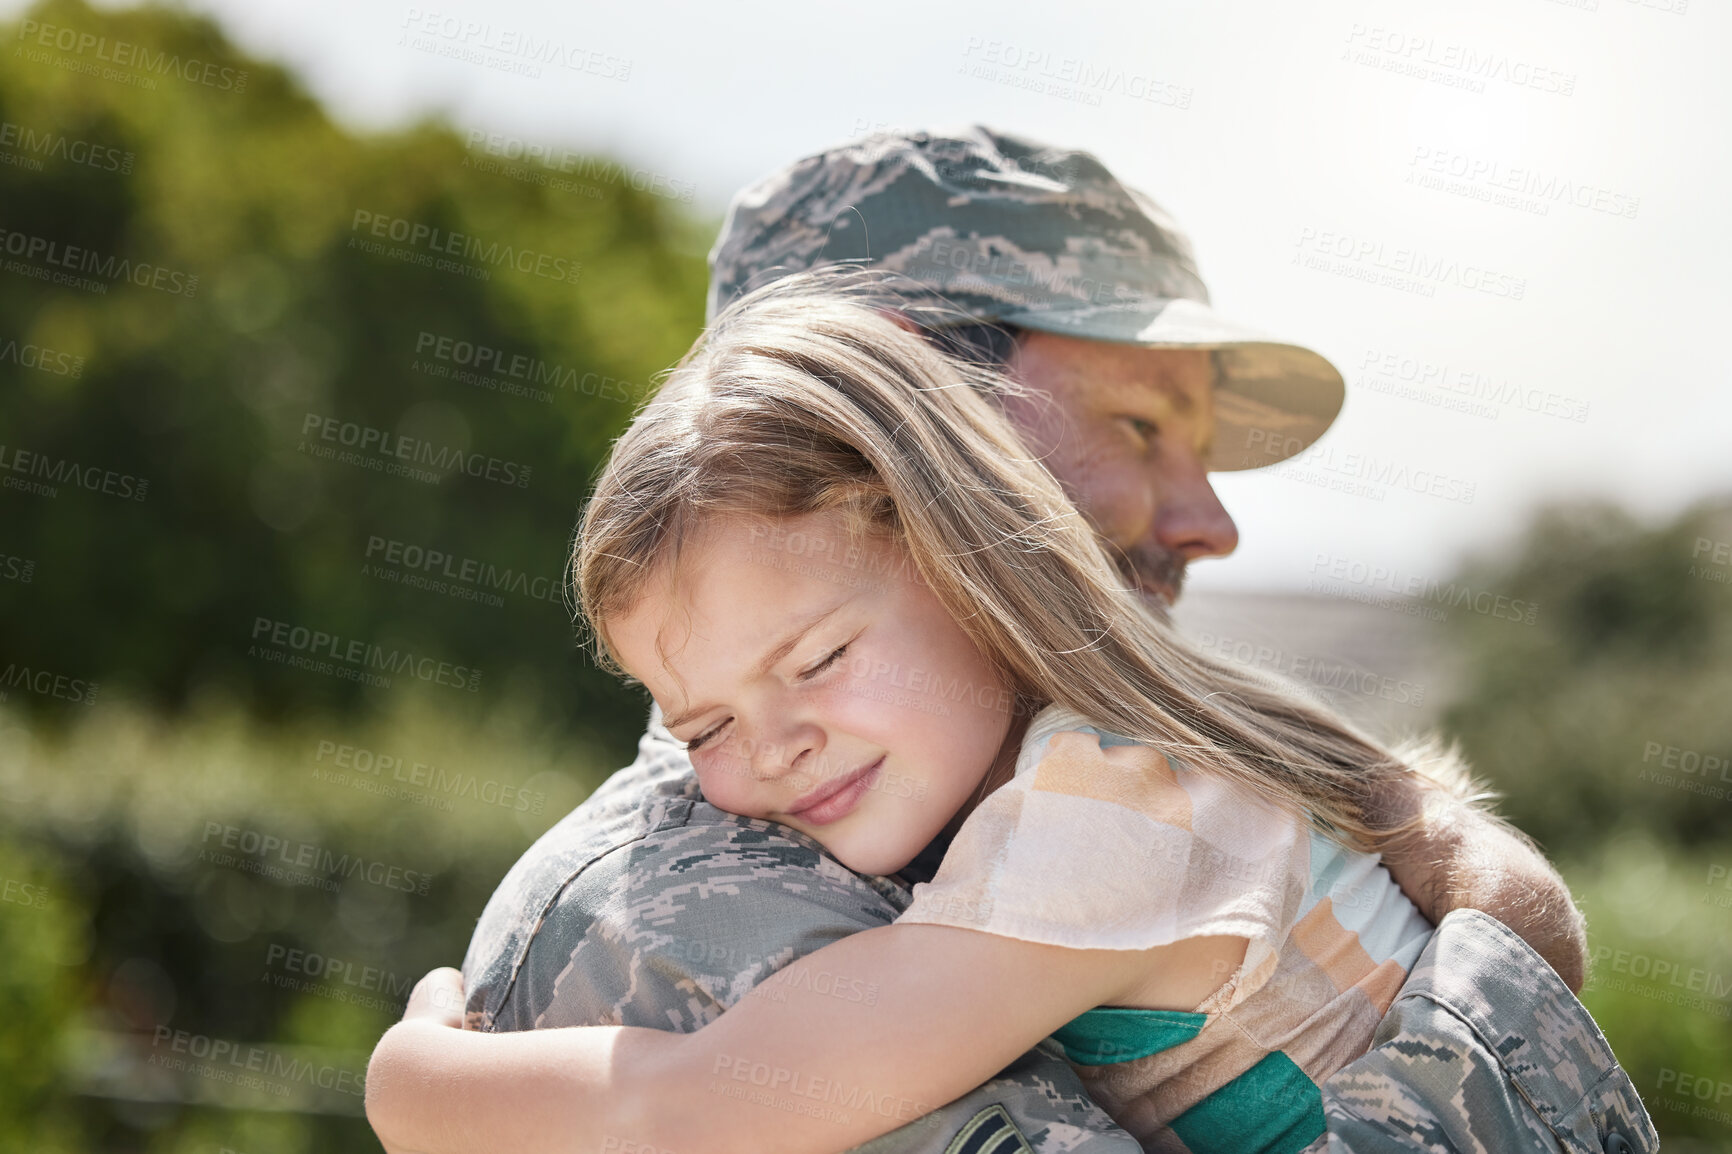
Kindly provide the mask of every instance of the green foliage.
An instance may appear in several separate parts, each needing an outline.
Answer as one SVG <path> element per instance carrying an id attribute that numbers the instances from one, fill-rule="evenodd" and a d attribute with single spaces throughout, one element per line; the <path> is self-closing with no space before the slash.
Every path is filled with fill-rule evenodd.
<path id="1" fill-rule="evenodd" d="M 566 544 L 591 477 L 634 406 L 701 328 L 708 224 L 620 179 L 599 157 L 562 182 L 466 149 L 458 132 L 436 123 L 369 137 L 336 125 L 286 72 L 237 52 L 211 22 L 169 9 L 103 10 L 73 0 L 47 0 L 6 27 L 0 94 L 0 475 L 44 487 L 0 489 L 0 884 L 0 946 L 0 1149 L 272 1152 L 376 1149 L 356 1099 L 293 1081 L 254 1093 L 201 1066 L 178 1070 L 162 1029 L 356 1071 L 422 971 L 460 961 L 476 917 L 508 866 L 633 748 L 646 704 L 580 652 L 562 591 Z M 277 623 L 335 637 L 315 670 L 264 657 L 321 657 L 271 641 Z M 350 642 L 389 689 L 347 678 Z M 357 979 L 307 971 L 310 957 L 340 960 Z M 457 666 L 474 691 L 422 680 Z M 419 481 L 383 470 L 398 462 L 423 471 Z M 371 449 L 345 442 L 377 429 Z"/>
<path id="2" fill-rule="evenodd" d="M 111 701 L 60 734 L 0 710 L 0 891 L 0 943 L 9 958 L 0 980 L 0 1148 L 76 1149 L 127 1149 L 149 1134 L 153 1149 L 287 1151 L 376 1150 L 354 1096 L 317 1096 L 295 1083 L 280 1097 L 242 1093 L 211 1078 L 167 1075 L 152 1064 L 186 1054 L 158 1040 L 163 1028 L 246 1046 L 283 1048 L 358 1075 L 377 1036 L 398 1017 L 412 983 L 430 967 L 460 963 L 476 918 L 512 861 L 614 768 L 522 711 L 498 711 L 480 726 L 462 722 L 424 695 L 367 722 L 312 720 L 266 730 L 235 709 L 201 708 L 174 720 Z"/>
<path id="3" fill-rule="evenodd" d="M 1732 865 L 1732 846 L 1682 853 L 1650 834 L 1627 834 L 1607 841 L 1591 859 L 1566 870 L 1572 890 L 1589 921 L 1592 970 L 1582 997 L 1636 1086 L 1670 1150 L 1681 1136 L 1696 1140 L 1703 1149 L 1732 1147 L 1732 1079 L 1732 919 L 1728 914 L 1732 891 L 1725 883 L 1726 868 Z"/>
<path id="4" fill-rule="evenodd" d="M 1467 583 L 1539 605 L 1534 626 L 1483 616 L 1463 615 L 1455 638 L 1465 669 L 1465 688 L 1445 717 L 1446 729 L 1460 738 L 1474 765 L 1505 795 L 1504 811 L 1557 856 L 1591 855 L 1619 828 L 1646 830 L 1689 845 L 1732 840 L 1732 602 L 1731 565 L 1711 563 L 1715 543 L 1732 542 L 1732 516 L 1725 507 L 1704 505 L 1661 527 L 1648 527 L 1611 507 L 1592 505 L 1557 508 L 1540 517 L 1512 562 L 1478 567 Z"/>
<path id="5" fill-rule="evenodd" d="M 509 697 L 629 749 L 642 705 L 578 652 L 561 594 L 564 548 L 591 475 L 655 375 L 680 356 L 700 327 L 706 270 L 673 203 L 598 177 L 574 191 L 535 182 L 528 170 L 505 171 L 438 124 L 371 138 L 340 129 L 284 71 L 240 55 L 208 22 L 161 10 L 98 11 L 77 0 L 49 0 L 9 30 L 0 68 L 0 118 L 35 143 L 0 168 L 1 227 L 43 250 L 19 260 L 40 273 L 73 259 L 86 288 L 0 270 L 0 339 L 55 350 L 78 375 L 0 360 L 0 445 L 38 455 L 47 467 L 111 470 L 140 501 L 60 482 L 53 498 L 5 490 L 2 552 L 35 563 L 32 584 L 0 581 L 7 625 L 0 665 L 51 671 L 180 709 L 205 686 L 219 685 L 261 716 L 283 718 L 310 709 L 366 710 L 384 690 L 272 663 L 248 652 L 261 617 L 481 671 L 478 692 L 449 691 L 451 707 L 478 713 Z M 397 459 L 375 450 L 361 466 L 314 455 L 353 447 L 305 431 L 317 416 L 425 443 L 431 484 L 377 471 Z M 380 577 L 381 539 L 449 555 L 449 565 L 385 567 L 500 597 L 497 606 Z M 536 389 L 546 401 L 443 376 L 469 348 L 499 350 L 501 369 L 483 376 Z M 155 53 L 109 71 L 154 82 L 147 88 L 74 70 L 124 43 Z M 38 44 L 49 25 L 103 39 L 103 49 Z M 212 84 L 184 78 L 192 59 L 219 69 Z M 52 716 L 58 702 L 15 692 L 13 701 Z M 74 163 L 94 144 L 103 162 Z"/>
<path id="6" fill-rule="evenodd" d="M 52 857 L 34 848 L 0 840 L 0 952 L 7 960 L 0 970 L 0 1060 L 0 1147 L 49 1151 L 76 1150 L 75 1103 L 64 1093 L 55 1062 L 53 1042 L 83 1008 L 76 968 L 89 948 L 84 910 L 56 869 Z M 29 1134 L 29 1147 L 17 1140 Z"/>

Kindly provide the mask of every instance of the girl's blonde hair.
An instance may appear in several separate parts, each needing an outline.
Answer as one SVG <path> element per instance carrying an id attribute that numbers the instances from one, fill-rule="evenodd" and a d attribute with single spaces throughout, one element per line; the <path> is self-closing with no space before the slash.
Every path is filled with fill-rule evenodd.
<path id="1" fill-rule="evenodd" d="M 578 603 L 594 632 L 599 660 L 618 671 L 607 640 L 607 622 L 634 607 L 649 577 L 674 559 L 693 526 L 719 514 L 775 518 L 839 509 L 861 530 L 885 534 L 905 546 L 920 577 L 1029 707 L 1057 702 L 1118 733 L 1179 757 L 1194 768 L 1242 783 L 1273 803 L 1307 812 L 1315 826 L 1344 844 L 1373 850 L 1418 827 L 1419 813 L 1391 821 L 1371 801 L 1382 787 L 1414 771 L 1408 764 L 1293 688 L 1203 654 L 1142 603 L 1051 473 L 1031 455 L 995 402 L 1020 386 L 987 367 L 951 358 L 886 315 L 902 303 L 883 276 L 829 270 L 786 277 L 743 297 L 719 316 L 616 443 L 582 518 L 572 558 Z M 1466 796 L 1467 779 L 1452 755 L 1431 754 L 1424 773 Z M 940 305 L 915 308 L 930 325 Z"/>

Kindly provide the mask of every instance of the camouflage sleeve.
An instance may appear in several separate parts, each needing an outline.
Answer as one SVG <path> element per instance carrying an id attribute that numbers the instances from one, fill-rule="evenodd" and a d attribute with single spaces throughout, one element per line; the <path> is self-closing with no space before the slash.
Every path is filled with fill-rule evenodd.
<path id="1" fill-rule="evenodd" d="M 769 823 L 736 820 L 696 821 L 653 832 L 592 862 L 568 883 L 536 931 L 494 1030 L 609 1023 L 691 1032 L 713 1019 L 786 964 L 848 934 L 894 921 L 899 907 L 888 896 L 796 836 L 783 836 Z M 857 1149 L 868 1154 L 1006 1154 L 1022 1151 L 1136 1154 L 1140 1147 L 1089 1100 L 1063 1057 L 1038 1048 L 964 1098 Z M 849 1088 L 738 1062 L 713 1078 L 710 1092 L 757 1099 L 772 1109 L 818 1114 L 873 1110 L 892 1118 L 905 1106 Z M 877 1000 L 877 986 L 858 977 L 821 975 L 813 980 L 814 991 L 869 1006 Z"/>
<path id="2" fill-rule="evenodd" d="M 1338 1154 L 1409 1150 L 1440 1154 L 1497 1154 L 1515 1150 L 1587 1154 L 1648 1154 L 1659 1149 L 1658 1136 L 1634 1086 L 1617 1061 L 1593 1019 L 1549 965 L 1516 934 L 1487 914 L 1468 908 L 1446 915 L 1374 1037 L 1373 1049 L 1325 1082 L 1322 1089 L 1329 1133 L 1311 1149 Z"/>

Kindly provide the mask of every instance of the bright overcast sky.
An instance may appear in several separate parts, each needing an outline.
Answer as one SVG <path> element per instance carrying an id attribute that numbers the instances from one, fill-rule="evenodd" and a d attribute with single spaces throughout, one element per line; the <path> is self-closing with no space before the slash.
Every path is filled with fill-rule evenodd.
<path id="1" fill-rule="evenodd" d="M 1565 494 L 1610 494 L 1648 514 L 1668 513 L 1707 493 L 1732 491 L 1732 387 L 1723 340 L 1732 306 L 1732 225 L 1728 225 L 1732 23 L 1724 0 L 1374 0 L 1087 3 L 879 3 L 473 0 L 417 6 L 337 0 L 195 0 L 252 53 L 289 64 L 344 122 L 385 129 L 428 114 L 539 144 L 605 151 L 695 189 L 699 208 L 718 217 L 734 189 L 797 157 L 875 127 L 973 121 L 1093 152 L 1172 211 L 1192 237 L 1216 306 L 1231 316 L 1319 349 L 1348 376 L 1348 405 L 1301 472 L 1225 475 L 1218 487 L 1240 523 L 1243 544 L 1232 559 L 1194 567 L 1196 587 L 1261 588 L 1301 586 L 1319 552 L 1441 577 L 1464 551 L 1506 538 L 1537 502 Z M 542 64 L 540 77 L 508 73 L 506 45 L 530 35 L 595 52 L 590 72 Z M 1443 277 L 1376 283 L 1416 257 Z"/>

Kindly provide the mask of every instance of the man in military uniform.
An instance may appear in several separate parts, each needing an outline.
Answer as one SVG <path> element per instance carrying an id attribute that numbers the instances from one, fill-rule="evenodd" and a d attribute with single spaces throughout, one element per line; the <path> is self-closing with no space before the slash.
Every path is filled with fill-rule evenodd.
<path id="1" fill-rule="evenodd" d="M 1177 598 L 1187 562 L 1232 551 L 1238 535 L 1206 474 L 1276 463 L 1307 447 L 1333 422 L 1345 392 L 1340 373 L 1318 353 L 1250 331 L 1214 313 L 1187 240 L 1152 199 L 1119 183 L 1095 157 L 975 128 L 867 137 L 802 160 L 738 194 L 712 254 L 711 317 L 738 293 L 783 273 L 853 259 L 901 274 L 911 299 L 902 319 L 948 349 L 996 362 L 1030 390 L 1006 408 L 1155 606 Z M 908 903 L 911 884 L 930 878 L 946 847 L 936 843 L 894 878 L 854 875 L 798 830 L 722 812 L 705 802 L 683 750 L 653 714 L 638 757 L 536 843 L 500 885 L 483 915 L 463 966 L 468 1028 L 496 1031 L 608 1023 L 691 1032 L 712 1020 L 789 962 L 855 931 L 890 923 Z M 1307 1150 L 1656 1150 L 1658 1139 L 1634 1089 L 1573 992 L 1585 979 L 1585 935 L 1566 888 L 1530 843 L 1485 813 L 1438 792 L 1378 800 L 1394 814 L 1425 808 L 1428 835 L 1385 864 L 1438 929 L 1380 1027 L 1375 1048 L 1325 1085 L 1326 1131 Z M 1139 1147 L 1090 1101 L 1057 1050 L 1044 1043 L 974 1092 L 858 1149 L 879 1154 L 1134 1153 Z M 933 325 L 920 295 L 936 293 L 969 313 L 972 323 Z M 856 982 L 834 996 L 871 995 Z"/>

